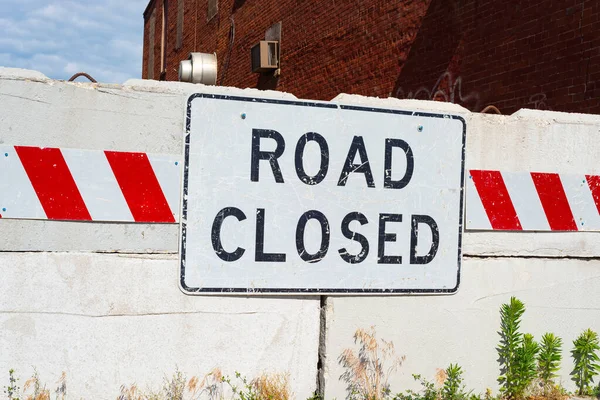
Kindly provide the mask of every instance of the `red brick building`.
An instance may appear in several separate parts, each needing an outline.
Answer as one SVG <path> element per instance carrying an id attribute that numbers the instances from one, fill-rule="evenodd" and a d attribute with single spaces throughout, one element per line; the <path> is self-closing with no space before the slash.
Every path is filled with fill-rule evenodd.
<path id="1" fill-rule="evenodd" d="M 218 62 L 217 85 L 271 89 L 289 92 L 301 98 L 329 100 L 341 92 L 372 96 L 445 100 L 458 103 L 476 112 L 492 104 L 507 115 L 523 107 L 575 112 L 600 113 L 600 0 L 548 0 L 404 0 L 400 1 L 298 0 L 150 0 L 144 15 L 143 78 L 177 80 L 179 63 L 191 52 L 216 53 Z M 250 50 L 266 35 L 280 39 L 280 74 L 252 72 Z"/>

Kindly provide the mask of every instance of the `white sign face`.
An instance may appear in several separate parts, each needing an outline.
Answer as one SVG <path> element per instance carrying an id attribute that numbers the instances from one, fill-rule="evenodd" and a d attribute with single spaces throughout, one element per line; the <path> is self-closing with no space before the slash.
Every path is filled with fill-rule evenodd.
<path id="1" fill-rule="evenodd" d="M 464 120 L 457 116 L 341 105 L 334 103 L 294 101 L 198 94 L 189 98 L 186 133 L 181 242 L 181 289 L 190 294 L 258 293 L 325 294 L 454 293 L 459 286 L 462 236 L 465 129 Z"/>

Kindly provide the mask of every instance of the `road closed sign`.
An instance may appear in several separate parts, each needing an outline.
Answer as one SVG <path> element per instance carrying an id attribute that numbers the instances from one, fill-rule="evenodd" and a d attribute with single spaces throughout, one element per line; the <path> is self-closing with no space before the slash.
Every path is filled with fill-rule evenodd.
<path id="1" fill-rule="evenodd" d="M 210 94 L 196 94 L 189 98 L 186 125 L 184 177 L 180 243 L 181 289 L 188 294 L 315 294 L 370 294 L 453 293 L 458 289 L 460 278 L 465 138 L 465 121 L 457 116 L 329 103 L 238 97 Z"/>

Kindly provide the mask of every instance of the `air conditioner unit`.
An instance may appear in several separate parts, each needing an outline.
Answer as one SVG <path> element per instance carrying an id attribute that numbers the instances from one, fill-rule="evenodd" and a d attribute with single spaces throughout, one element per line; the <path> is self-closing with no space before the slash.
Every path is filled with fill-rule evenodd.
<path id="1" fill-rule="evenodd" d="M 279 45 L 278 41 L 260 41 L 259 43 L 252 47 L 251 51 L 252 67 L 252 72 L 267 72 L 275 70 L 279 68 Z"/>

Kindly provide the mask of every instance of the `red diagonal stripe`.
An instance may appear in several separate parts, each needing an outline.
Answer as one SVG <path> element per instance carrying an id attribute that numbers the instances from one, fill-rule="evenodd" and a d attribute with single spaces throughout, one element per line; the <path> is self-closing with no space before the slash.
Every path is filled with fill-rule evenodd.
<path id="1" fill-rule="evenodd" d="M 29 178 L 48 219 L 61 220 L 88 220 L 92 219 L 60 150 L 56 148 L 46 148 L 15 146 L 16 152 Z"/>
<path id="2" fill-rule="evenodd" d="M 136 222 L 160 222 L 169 223 L 176 222 L 147 156 L 145 153 L 136 153 L 105 151 L 105 154 L 131 212 Z"/>
<path id="3" fill-rule="evenodd" d="M 522 230 L 520 222 L 512 202 L 501 174 L 499 171 L 476 170 L 471 170 L 470 174 L 488 217 L 492 227 L 495 230 Z"/>
<path id="4" fill-rule="evenodd" d="M 586 175 L 586 178 L 596 206 L 599 213 L 600 215 L 600 176 L 594 175 Z"/>
<path id="5" fill-rule="evenodd" d="M 572 214 L 569 203 L 563 188 L 559 175 L 552 173 L 530 173 L 535 186 L 551 230 L 558 231 L 576 231 L 577 227 Z"/>

